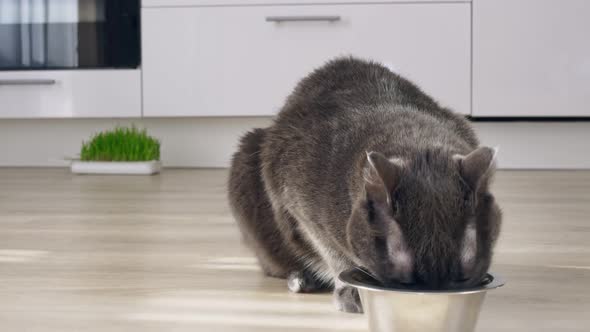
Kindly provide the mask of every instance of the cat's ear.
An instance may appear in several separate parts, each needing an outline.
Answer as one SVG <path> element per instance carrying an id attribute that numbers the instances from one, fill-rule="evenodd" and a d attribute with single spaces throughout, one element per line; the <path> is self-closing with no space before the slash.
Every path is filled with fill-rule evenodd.
<path id="1" fill-rule="evenodd" d="M 368 198 L 376 202 L 389 204 L 391 201 L 391 195 L 397 188 L 401 180 L 403 164 L 401 161 L 387 159 L 385 156 L 378 152 L 367 152 L 367 166 L 365 169 L 365 188 Z"/>
<path id="2" fill-rule="evenodd" d="M 465 156 L 455 154 L 454 159 L 458 162 L 461 176 L 472 189 L 476 190 L 486 185 L 494 173 L 496 167 L 495 163 L 497 152 L 499 150 L 488 147 L 480 147 Z"/>

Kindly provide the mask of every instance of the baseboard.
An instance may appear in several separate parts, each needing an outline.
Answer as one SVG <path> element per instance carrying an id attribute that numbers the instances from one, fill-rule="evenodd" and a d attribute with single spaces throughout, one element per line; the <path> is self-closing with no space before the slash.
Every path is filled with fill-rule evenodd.
<path id="1" fill-rule="evenodd" d="M 252 128 L 268 126 L 272 120 L 269 116 L 258 118 L 200 118 L 121 120 L 103 119 L 17 120 L 0 120 L 0 166 L 67 166 L 70 162 L 66 159 L 77 157 L 81 142 L 96 132 L 120 124 L 124 125 L 134 123 L 147 129 L 162 141 L 162 159 L 165 167 L 228 167 L 231 155 L 236 147 L 239 137 Z M 590 122 L 534 121 L 475 121 L 474 125 L 484 145 L 500 147 L 499 167 L 507 169 L 590 169 Z"/>

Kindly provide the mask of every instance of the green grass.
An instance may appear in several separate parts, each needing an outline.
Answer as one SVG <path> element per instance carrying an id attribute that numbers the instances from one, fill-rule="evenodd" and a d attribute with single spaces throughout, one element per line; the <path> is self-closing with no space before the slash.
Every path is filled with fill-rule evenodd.
<path id="1" fill-rule="evenodd" d="M 130 127 L 118 127 L 112 130 L 102 132 L 97 134 L 87 142 L 83 142 L 80 155 L 80 159 L 84 161 L 151 161 L 160 159 L 160 144 L 158 140 L 148 135 L 145 129 L 140 130 L 134 126 Z"/>

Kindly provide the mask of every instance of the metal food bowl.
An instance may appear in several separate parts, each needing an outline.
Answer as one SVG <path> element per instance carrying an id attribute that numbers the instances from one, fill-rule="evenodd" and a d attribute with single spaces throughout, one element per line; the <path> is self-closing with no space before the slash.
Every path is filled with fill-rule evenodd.
<path id="1" fill-rule="evenodd" d="M 358 289 L 365 314 L 368 317 L 370 332 L 474 332 L 481 307 L 486 293 L 490 290 L 503 286 L 504 282 L 499 277 L 488 274 L 480 286 L 473 288 L 456 290 L 427 290 L 383 287 L 376 281 L 361 271 L 356 269 L 342 272 L 339 277 L 342 282 Z"/>

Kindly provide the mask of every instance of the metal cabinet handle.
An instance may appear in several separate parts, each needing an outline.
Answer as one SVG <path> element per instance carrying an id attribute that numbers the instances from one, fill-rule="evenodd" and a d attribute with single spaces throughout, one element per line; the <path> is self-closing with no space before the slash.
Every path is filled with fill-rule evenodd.
<path id="1" fill-rule="evenodd" d="M 54 85 L 58 82 L 57 81 L 53 79 L 0 79 L 0 86 L 7 85 Z"/>
<path id="2" fill-rule="evenodd" d="M 266 22 L 273 22 L 277 23 L 286 22 L 334 22 L 341 20 L 341 16 L 270 16 L 266 17 Z"/>

